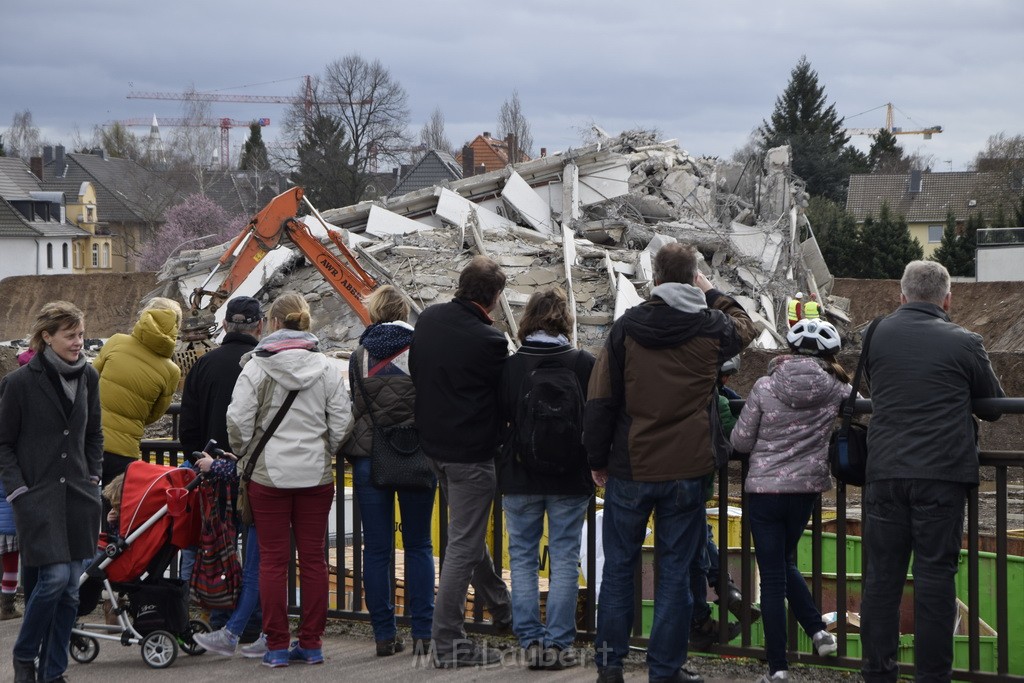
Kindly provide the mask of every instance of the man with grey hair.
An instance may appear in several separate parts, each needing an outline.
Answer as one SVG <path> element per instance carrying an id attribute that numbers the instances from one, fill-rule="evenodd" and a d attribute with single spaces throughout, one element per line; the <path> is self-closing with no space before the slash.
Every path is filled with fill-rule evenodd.
<path id="1" fill-rule="evenodd" d="M 877 324 L 865 365 L 873 407 L 868 436 L 869 452 L 864 498 L 864 548 L 866 563 L 861 619 L 864 660 L 861 670 L 867 682 L 898 680 L 899 609 L 913 552 L 916 680 L 950 681 L 953 656 L 953 630 L 957 613 L 955 584 L 967 492 L 979 482 L 977 425 L 972 415 L 972 400 L 1004 396 L 980 337 L 951 322 L 948 313 L 951 304 L 950 277 L 945 267 L 934 261 L 911 261 L 906 267 L 901 283 L 901 307 Z M 976 414 L 983 420 L 998 420 L 998 413 Z"/>

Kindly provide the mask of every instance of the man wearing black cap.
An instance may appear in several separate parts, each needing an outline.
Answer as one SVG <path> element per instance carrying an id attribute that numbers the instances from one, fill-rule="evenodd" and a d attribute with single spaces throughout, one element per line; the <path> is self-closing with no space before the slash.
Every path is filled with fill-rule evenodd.
<path id="1" fill-rule="evenodd" d="M 262 330 L 263 315 L 258 301 L 252 297 L 238 296 L 229 300 L 223 325 L 226 333 L 219 347 L 201 356 L 186 376 L 182 397 L 179 427 L 179 437 L 185 454 L 201 451 L 209 439 L 216 439 L 221 448 L 227 448 L 226 413 L 235 383 L 241 371 L 240 358 L 255 348 Z"/>

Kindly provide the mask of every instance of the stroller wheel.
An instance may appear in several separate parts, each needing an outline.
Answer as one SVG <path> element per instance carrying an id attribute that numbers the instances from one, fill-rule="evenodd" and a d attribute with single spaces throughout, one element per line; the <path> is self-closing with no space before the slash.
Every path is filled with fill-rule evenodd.
<path id="1" fill-rule="evenodd" d="M 77 662 L 83 664 L 87 664 L 95 660 L 99 652 L 99 643 L 97 639 L 92 637 L 72 634 L 69 645 L 69 655 Z"/>
<path id="2" fill-rule="evenodd" d="M 194 634 L 203 634 L 212 632 L 212 628 L 206 621 L 199 619 L 191 619 L 188 624 L 189 628 L 183 635 L 179 636 L 179 644 L 182 650 L 188 655 L 193 656 L 204 654 L 206 650 L 194 641 Z"/>
<path id="3" fill-rule="evenodd" d="M 169 667 L 176 659 L 178 652 L 178 645 L 175 637 L 167 631 L 158 630 L 150 633 L 142 640 L 141 646 L 143 659 L 148 666 L 155 669 L 161 669 Z"/>

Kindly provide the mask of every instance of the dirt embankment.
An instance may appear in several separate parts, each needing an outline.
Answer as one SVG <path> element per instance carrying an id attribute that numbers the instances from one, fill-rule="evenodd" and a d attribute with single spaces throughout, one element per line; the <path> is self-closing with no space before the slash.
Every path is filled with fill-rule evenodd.
<path id="1" fill-rule="evenodd" d="M 1019 282 L 954 283 L 951 287 L 953 297 L 950 314 L 952 321 L 983 336 L 988 351 L 1024 352 L 1024 285 Z M 900 290 L 899 280 L 871 280 L 837 279 L 832 294 L 850 299 L 850 315 L 855 327 L 865 325 L 877 316 L 890 313 L 899 306 Z"/>
<path id="2" fill-rule="evenodd" d="M 953 298 L 950 316 L 954 322 L 983 336 L 995 371 L 1008 397 L 1024 397 L 1024 286 L 1015 282 L 995 282 L 991 283 L 952 283 Z M 850 316 L 855 329 L 865 325 L 877 316 L 890 313 L 899 307 L 900 285 L 898 280 L 870 280 L 836 279 L 834 295 L 850 299 Z M 1021 450 L 1024 446 L 1024 415 L 1006 415 L 994 423 L 980 423 L 981 446 L 987 450 Z M 756 380 L 766 372 L 767 364 L 776 352 L 747 350 L 743 355 L 741 371 L 731 385 L 744 396 Z M 841 352 L 840 361 L 852 375 L 859 359 L 859 348 Z"/>
<path id="3" fill-rule="evenodd" d="M 142 299 L 157 286 L 155 273 L 112 273 L 108 274 L 21 276 L 10 277 L 0 280 L 0 341 L 27 338 L 42 305 L 53 300 L 69 300 L 82 309 L 86 316 L 86 336 L 92 338 L 106 338 L 116 333 L 130 331 Z"/>

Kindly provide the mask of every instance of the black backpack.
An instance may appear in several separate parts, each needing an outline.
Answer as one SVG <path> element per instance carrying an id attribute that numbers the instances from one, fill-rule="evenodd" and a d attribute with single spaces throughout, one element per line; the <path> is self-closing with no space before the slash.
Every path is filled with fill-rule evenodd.
<path id="1" fill-rule="evenodd" d="M 516 407 L 514 434 L 514 446 L 517 460 L 532 473 L 556 475 L 565 473 L 578 467 L 581 461 L 584 396 L 575 371 L 559 362 L 549 360 L 543 362 L 527 373 L 521 383 L 518 403 Z"/>

